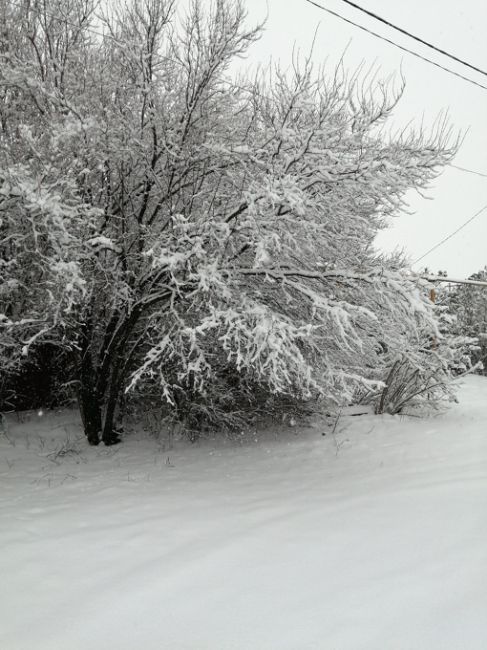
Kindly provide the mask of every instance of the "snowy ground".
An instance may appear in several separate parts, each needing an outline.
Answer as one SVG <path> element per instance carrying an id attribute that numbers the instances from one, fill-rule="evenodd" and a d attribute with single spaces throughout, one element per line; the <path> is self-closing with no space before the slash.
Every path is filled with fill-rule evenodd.
<path id="1" fill-rule="evenodd" d="M 9 417 L 7 436 L 0 435 L 0 649 L 5 650 L 475 650 L 487 649 L 487 379 L 471 376 L 460 392 L 461 403 L 442 416 L 425 420 L 369 416 L 342 418 L 335 439 L 323 425 L 264 434 L 241 443 L 205 443 L 168 450 L 162 442 L 135 435 L 116 448 L 88 448 L 81 438 L 75 413 L 33 415 L 21 424 Z"/>

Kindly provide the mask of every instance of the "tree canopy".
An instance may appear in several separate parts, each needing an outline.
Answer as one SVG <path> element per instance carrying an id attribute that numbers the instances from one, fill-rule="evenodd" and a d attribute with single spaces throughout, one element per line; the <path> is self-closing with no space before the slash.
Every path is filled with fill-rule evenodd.
<path id="1" fill-rule="evenodd" d="M 295 61 L 291 71 L 272 68 L 251 78 L 233 75 L 231 65 L 258 40 L 262 27 L 247 26 L 244 4 L 238 0 L 217 0 L 209 11 L 195 0 L 182 18 L 173 0 L 138 0 L 106 7 L 94 0 L 51 0 L 19 6 L 4 2 L 0 43 L 0 345 L 4 373 L 14 370 L 41 345 L 61 347 L 76 389 L 89 442 L 116 442 L 115 420 L 124 410 L 124 395 L 154 391 L 177 413 L 194 404 L 206 415 L 217 402 L 229 413 L 229 395 L 290 395 L 299 400 L 319 396 L 342 403 L 357 393 L 377 392 L 398 355 L 418 367 L 445 368 L 449 365 L 430 341 L 442 339 L 435 312 L 420 281 L 408 276 L 400 256 L 387 258 L 373 250 L 374 237 L 403 206 L 408 190 L 423 191 L 453 157 L 457 144 L 447 124 L 440 119 L 431 130 L 391 132 L 387 125 L 403 90 L 338 68 L 330 73 L 307 60 Z"/>

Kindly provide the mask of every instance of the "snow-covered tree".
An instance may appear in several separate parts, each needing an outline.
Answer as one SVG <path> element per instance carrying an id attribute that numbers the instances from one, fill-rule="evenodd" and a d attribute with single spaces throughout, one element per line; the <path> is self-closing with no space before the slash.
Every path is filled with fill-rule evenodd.
<path id="1" fill-rule="evenodd" d="M 91 444 L 116 442 L 114 426 L 124 393 L 156 380 L 162 397 L 177 410 L 180 401 L 250 386 L 299 397 L 321 395 L 343 403 L 359 389 L 376 387 L 406 339 L 420 332 L 438 336 L 434 311 L 423 286 L 390 261 L 379 258 L 372 247 L 375 235 L 404 204 L 404 195 L 412 188 L 422 191 L 452 157 L 456 147 L 444 122 L 439 121 L 431 133 L 407 131 L 391 134 L 385 128 L 402 91 L 336 70 L 330 75 L 305 60 L 288 72 L 275 69 L 252 79 L 232 77 L 229 66 L 259 38 L 260 28 L 247 27 L 241 0 L 217 0 L 209 12 L 196 0 L 180 21 L 174 0 L 136 0 L 104 9 L 92 0 L 49 0 L 18 5 L 2 2 L 3 26 L 0 45 L 0 341 L 5 368 L 39 344 L 58 344 L 70 353 L 85 430 Z"/>
<path id="2" fill-rule="evenodd" d="M 459 336 L 471 337 L 477 340 L 476 348 L 471 352 L 472 363 L 477 366 L 478 373 L 487 374 L 487 287 L 468 284 L 452 284 L 444 287 L 439 292 L 439 303 L 445 306 L 454 318 L 451 324 L 451 330 Z M 471 275 L 468 279 L 481 282 L 487 282 L 487 266 L 478 272 Z"/>

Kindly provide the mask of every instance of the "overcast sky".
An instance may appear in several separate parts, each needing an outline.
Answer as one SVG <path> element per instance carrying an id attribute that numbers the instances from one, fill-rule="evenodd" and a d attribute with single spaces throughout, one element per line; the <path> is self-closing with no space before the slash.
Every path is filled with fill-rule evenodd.
<path id="1" fill-rule="evenodd" d="M 253 49 L 247 64 L 279 59 L 285 64 L 289 63 L 294 45 L 308 52 L 318 23 L 320 27 L 313 55 L 317 62 L 328 58 L 331 66 L 347 48 L 345 64 L 353 69 L 364 59 L 371 64 L 375 61 L 385 76 L 401 68 L 406 79 L 406 90 L 395 115 L 398 125 L 412 119 L 419 123 L 424 115 L 427 122 L 432 122 L 440 110 L 448 109 L 452 123 L 460 130 L 468 132 L 454 164 L 487 174 L 487 91 L 467 83 L 403 52 L 312 6 L 304 0 L 267 0 L 246 0 L 250 23 L 268 16 L 266 31 L 261 41 Z M 416 195 L 410 197 L 411 214 L 402 214 L 395 219 L 390 228 L 379 236 L 377 243 L 386 250 L 405 247 L 414 261 L 487 204 L 487 179 L 448 167 L 430 189 L 428 201 Z M 409 0 L 405 2 L 391 2 L 387 0 L 354 0 L 360 5 L 481 69 L 487 70 L 487 49 L 485 32 L 487 23 L 487 2 L 483 0 L 464 0 L 460 3 L 449 0 Z M 487 210 L 453 238 L 412 268 L 418 269 L 427 266 L 433 270 L 447 270 L 452 277 L 465 277 L 487 265 Z M 321 4 L 387 37 L 485 85 L 487 78 L 470 70 L 375 21 L 338 0 L 317 0 Z"/>

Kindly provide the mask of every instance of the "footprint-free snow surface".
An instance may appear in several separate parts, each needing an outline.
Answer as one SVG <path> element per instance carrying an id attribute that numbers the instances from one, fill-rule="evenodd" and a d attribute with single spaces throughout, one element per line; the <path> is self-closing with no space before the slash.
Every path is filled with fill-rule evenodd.
<path id="1" fill-rule="evenodd" d="M 8 415 L 5 434 L 0 434 L 0 649 L 9 650 L 486 650 L 487 646 L 487 379 L 470 376 L 459 391 L 460 402 L 444 414 L 424 419 L 381 416 L 341 417 L 334 433 L 320 419 L 305 427 L 281 427 L 235 442 L 178 443 L 171 448 L 160 438 L 132 434 L 117 448 L 90 448 L 84 443 L 75 412 L 32 414 L 19 419 Z"/>

